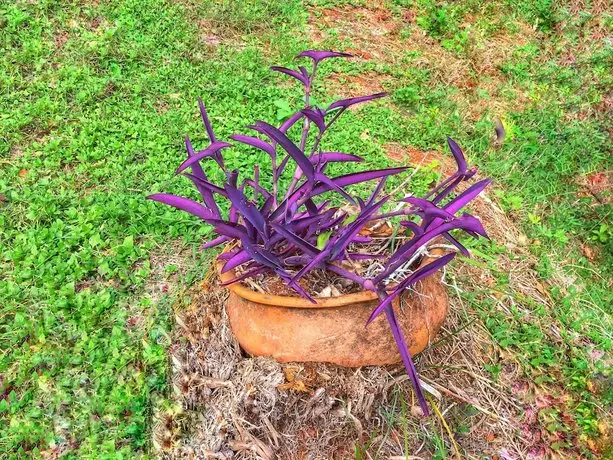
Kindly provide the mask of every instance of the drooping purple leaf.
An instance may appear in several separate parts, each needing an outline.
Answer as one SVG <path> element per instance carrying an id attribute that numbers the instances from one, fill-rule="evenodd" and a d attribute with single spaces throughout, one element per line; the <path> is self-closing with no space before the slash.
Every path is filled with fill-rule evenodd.
<path id="1" fill-rule="evenodd" d="M 190 199 L 165 193 L 160 193 L 147 196 L 147 199 L 149 199 L 163 203 L 187 212 L 202 219 L 207 221 L 216 217 L 213 212 L 202 205 Z"/>
<path id="2" fill-rule="evenodd" d="M 361 103 L 366 102 L 380 98 L 386 97 L 388 93 L 382 92 L 375 94 L 364 96 L 350 98 L 337 101 L 331 104 L 326 110 L 326 112 L 339 108 L 347 108 L 353 105 Z"/>
<path id="3" fill-rule="evenodd" d="M 312 155 L 309 159 L 313 165 L 322 162 L 362 162 L 365 160 L 359 156 L 338 152 L 323 152 L 316 154 Z"/>
<path id="4" fill-rule="evenodd" d="M 175 174 L 179 174 L 187 168 L 191 166 L 195 163 L 207 157 L 213 157 L 223 169 L 223 162 L 218 154 L 219 151 L 232 145 L 226 142 L 213 142 L 210 146 L 205 149 L 198 152 L 183 162 L 175 172 Z"/>
<path id="5" fill-rule="evenodd" d="M 456 253 L 452 252 L 441 257 L 419 268 L 408 276 L 397 285 L 392 292 L 388 294 L 386 298 L 379 304 L 371 314 L 366 324 L 367 325 L 371 323 L 380 313 L 384 311 L 387 306 L 391 305 L 392 301 L 409 287 L 415 284 L 421 280 L 429 276 L 440 269 L 448 263 L 455 257 Z"/>
<path id="6" fill-rule="evenodd" d="M 308 76 L 305 76 L 304 73 L 298 71 L 283 67 L 279 66 L 271 66 L 270 69 L 277 72 L 283 73 L 292 77 L 298 80 L 306 87 L 309 83 Z"/>
<path id="7" fill-rule="evenodd" d="M 276 155 L 276 150 L 274 146 L 265 141 L 255 137 L 239 134 L 235 134 L 230 136 L 230 138 L 238 142 L 255 147 L 265 152 L 274 158 Z"/>
<path id="8" fill-rule="evenodd" d="M 404 365 L 409 377 L 421 408 L 425 416 L 429 416 L 429 410 L 419 379 L 418 375 L 410 354 L 407 343 L 399 326 L 393 309 L 391 305 L 388 305 L 385 311 L 388 322 Z"/>
<path id="9" fill-rule="evenodd" d="M 318 63 L 325 59 L 339 57 L 348 58 L 353 56 L 347 53 L 324 50 L 308 50 L 302 52 L 297 55 L 297 57 L 307 57 L 313 59 L 314 63 Z"/>
<path id="10" fill-rule="evenodd" d="M 311 122 L 315 123 L 321 133 L 325 132 L 326 127 L 325 118 L 325 112 L 320 109 L 316 107 L 317 108 L 310 108 L 302 110 L 302 112 Z"/>
<path id="11" fill-rule="evenodd" d="M 249 278 L 271 271 L 269 267 L 257 267 L 229 280 L 220 283 L 221 286 L 226 286 L 243 280 Z"/>
<path id="12" fill-rule="evenodd" d="M 225 243 L 229 241 L 228 237 L 224 236 L 219 236 L 201 245 L 200 249 L 203 250 L 211 248 Z"/>
<path id="13" fill-rule="evenodd" d="M 221 272 L 222 274 L 227 272 L 247 262 L 252 259 L 248 252 L 246 250 L 242 249 L 232 256 L 225 264 Z"/>
<path id="14" fill-rule="evenodd" d="M 280 145 L 294 160 L 298 166 L 309 180 L 313 181 L 315 172 L 313 166 L 303 152 L 281 131 L 268 123 L 261 121 L 257 121 L 256 126 L 265 134 Z"/>
<path id="15" fill-rule="evenodd" d="M 464 174 L 467 169 L 467 164 L 463 153 L 461 149 L 455 141 L 451 137 L 447 137 L 447 141 L 450 149 L 453 155 L 457 165 L 459 174 Z"/>

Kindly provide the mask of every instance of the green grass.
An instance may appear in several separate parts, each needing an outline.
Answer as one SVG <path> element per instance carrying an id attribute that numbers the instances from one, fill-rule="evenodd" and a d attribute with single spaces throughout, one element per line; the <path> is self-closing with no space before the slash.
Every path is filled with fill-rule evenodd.
<path id="1" fill-rule="evenodd" d="M 21 457 L 57 452 L 75 457 L 136 456 L 150 453 L 151 412 L 168 394 L 167 354 L 175 298 L 152 296 L 150 280 L 161 275 L 151 272 L 150 255 L 167 253 L 178 241 L 193 249 L 210 231 L 184 215 L 143 199 L 150 192 L 193 193 L 187 183 L 171 175 L 183 155 L 182 138 L 188 132 L 196 144 L 205 140 L 195 101 L 200 96 L 206 101 L 218 136 L 224 138 L 256 119 L 277 120 L 286 106 L 299 100 L 300 93 L 267 70 L 268 64 L 287 64 L 297 52 L 309 46 L 305 26 L 308 16 L 299 2 L 168 2 L 159 0 L 107 2 L 58 2 L 51 1 L 0 3 L 0 189 L 0 456 Z M 482 169 L 497 180 L 498 201 L 526 233 L 542 280 L 549 281 L 556 308 L 551 311 L 524 301 L 537 319 L 529 324 L 519 311 L 510 316 L 495 309 L 477 288 L 468 296 L 498 343 L 518 357 L 528 375 L 540 384 L 555 384 L 572 396 L 566 409 L 578 427 L 572 429 L 579 440 L 598 437 L 602 395 L 591 392 L 589 382 L 608 371 L 588 358 L 589 349 L 610 351 L 610 286 L 613 234 L 609 206 L 582 192 L 578 179 L 591 173 L 613 169 L 601 105 L 605 88 L 610 85 L 611 46 L 595 46 L 577 53 L 574 66 L 559 64 L 566 45 L 581 42 L 585 15 L 577 18 L 547 2 L 432 2 L 395 1 L 388 7 L 397 16 L 407 7 L 416 11 L 415 23 L 456 57 L 467 60 L 473 50 L 499 33 L 512 31 L 520 20 L 535 26 L 539 35 L 527 45 L 516 47 L 501 67 L 503 94 L 527 93 L 526 106 L 504 114 L 485 112 L 477 123 L 467 121 L 454 97 L 461 90 L 436 81 L 431 70 L 414 66 L 419 55 L 408 53 L 397 66 L 355 61 L 339 63 L 338 71 L 357 74 L 372 69 L 392 76 L 392 104 L 375 104 L 344 118 L 329 141 L 330 148 L 363 154 L 372 166 L 389 165 L 381 145 L 388 142 L 441 150 L 446 134 L 456 137 Z M 492 118 L 503 114 L 508 137 L 500 150 L 491 148 Z M 230 165 L 247 170 L 259 159 L 235 153 Z M 560 271 L 577 279 L 573 287 L 562 289 L 552 281 Z M 415 191 L 424 190 L 433 173 L 427 170 L 412 184 Z M 508 275 L 498 269 L 495 289 L 509 290 Z M 450 451 L 443 439 L 430 440 L 438 456 Z M 593 247 L 598 259 L 589 260 L 581 254 L 581 244 Z M 193 256 L 192 278 L 202 276 L 200 258 Z M 477 247 L 484 253 L 502 251 L 495 243 Z M 562 333 L 562 344 L 551 336 L 552 324 Z M 468 14 L 475 18 L 467 29 L 463 24 Z M 561 33 L 554 28 L 561 20 L 567 25 Z M 334 69 L 326 63 L 323 74 Z M 310 2 L 325 7 L 330 2 Z"/>

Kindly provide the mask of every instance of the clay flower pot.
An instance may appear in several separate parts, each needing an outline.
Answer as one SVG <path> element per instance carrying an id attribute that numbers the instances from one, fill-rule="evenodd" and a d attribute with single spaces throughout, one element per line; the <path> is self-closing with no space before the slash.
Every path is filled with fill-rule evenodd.
<path id="1" fill-rule="evenodd" d="M 226 306 L 232 331 L 243 349 L 251 355 L 272 357 L 280 362 L 326 362 L 348 367 L 392 364 L 402 362 L 384 314 L 380 316 L 367 327 L 364 327 L 369 316 L 378 303 L 375 293 L 368 291 L 326 298 L 317 298 L 317 304 L 313 304 L 304 298 L 263 294 L 250 289 L 239 283 L 228 285 L 229 296 Z M 432 341 L 445 319 L 448 308 L 448 296 L 440 281 L 440 274 L 434 274 L 416 285 L 417 292 L 405 293 L 393 305 L 399 322 L 412 355 L 419 353 Z M 227 281 L 235 277 L 234 271 L 220 274 L 221 281 Z M 218 271 L 224 265 L 218 262 Z"/>

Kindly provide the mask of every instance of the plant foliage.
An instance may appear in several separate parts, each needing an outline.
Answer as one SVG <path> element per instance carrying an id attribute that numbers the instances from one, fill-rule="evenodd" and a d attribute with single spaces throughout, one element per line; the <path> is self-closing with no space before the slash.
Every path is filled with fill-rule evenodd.
<path id="1" fill-rule="evenodd" d="M 321 269 L 331 271 L 377 294 L 381 302 L 373 311 L 368 323 L 384 312 L 424 414 L 429 412 L 411 356 L 392 307 L 393 300 L 414 284 L 442 268 L 454 258 L 455 251 L 422 265 L 397 283 L 390 283 L 390 277 L 418 260 L 429 243 L 440 237 L 445 238 L 466 256 L 469 252 L 451 233 L 459 229 L 474 237 L 488 237 L 479 219 L 461 210 L 489 184 L 489 179 L 480 180 L 455 196 L 456 187 L 474 177 L 477 169 L 469 169 L 461 148 L 449 137 L 448 144 L 457 165 L 457 171 L 420 198 L 413 196 L 402 198 L 393 212 L 383 212 L 393 197 L 385 192 L 386 179 L 408 169 L 404 167 L 362 171 L 338 176 L 327 175 L 328 164 L 336 162 L 361 162 L 362 158 L 353 154 L 323 150 L 321 144 L 324 134 L 349 107 L 387 96 L 382 93 L 339 100 L 323 108 L 311 103 L 310 96 L 319 63 L 326 59 L 351 57 L 345 53 L 309 50 L 297 56 L 311 60 L 310 70 L 303 66 L 293 69 L 275 66 L 271 69 L 297 80 L 304 88 L 304 106 L 278 127 L 259 119 L 249 127 L 253 133 L 229 136 L 233 141 L 263 152 L 270 158 L 271 188 L 266 188 L 261 180 L 259 166 L 254 167 L 253 176 L 240 178 L 238 170 L 228 170 L 222 154 L 234 145 L 217 139 L 203 103 L 199 101 L 201 115 L 210 143 L 201 150 L 195 150 L 188 136 L 184 139 L 188 157 L 175 172 L 191 179 L 201 196 L 201 202 L 169 194 L 153 194 L 149 198 L 190 213 L 213 227 L 218 237 L 204 244 L 204 249 L 225 244 L 232 248 L 219 256 L 225 261 L 222 272 L 229 272 L 241 266 L 241 273 L 226 284 L 266 273 L 275 274 L 300 295 L 315 303 L 315 299 L 297 282 L 312 270 Z M 384 268 L 375 276 L 367 279 L 349 268 L 353 259 L 375 259 L 377 255 L 351 250 L 370 240 L 359 233 L 365 226 L 396 217 L 404 217 L 400 223 L 413 234 L 382 261 Z M 351 196 L 345 189 L 351 185 L 373 183 L 373 191 L 366 200 Z M 221 184 L 211 183 L 203 168 L 205 164 L 223 171 L 226 180 Z M 281 177 L 286 171 L 293 174 L 289 186 L 283 189 Z M 301 122 L 303 128 L 295 141 L 288 132 Z M 347 206 L 331 205 L 342 200 L 359 210 L 351 216 Z M 221 201 L 229 205 L 228 214 L 222 212 Z"/>

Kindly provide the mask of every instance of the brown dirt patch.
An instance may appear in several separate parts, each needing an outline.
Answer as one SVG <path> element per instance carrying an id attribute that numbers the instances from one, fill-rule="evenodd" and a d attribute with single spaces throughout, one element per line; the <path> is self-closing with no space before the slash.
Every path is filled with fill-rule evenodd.
<path id="1" fill-rule="evenodd" d="M 399 17 L 392 15 L 381 1 L 365 7 L 346 6 L 329 8 L 310 8 L 309 32 L 314 45 L 326 48 L 326 41 L 337 36 L 350 40 L 350 47 L 345 50 L 364 60 L 373 60 L 380 63 L 402 65 L 408 52 L 417 52 L 419 56 L 411 58 L 410 65 L 428 70 L 432 77 L 431 82 L 454 86 L 458 91 L 457 100 L 461 110 L 470 121 L 477 121 L 487 112 L 500 115 L 512 109 L 519 110 L 527 101 L 527 95 L 517 91 L 513 101 L 501 95 L 506 79 L 500 69 L 503 62 L 508 59 L 516 48 L 534 39 L 535 32 L 530 26 L 519 23 L 520 29 L 516 34 L 500 34 L 480 41 L 476 38 L 469 48 L 466 56 L 460 57 L 442 47 L 438 41 L 413 24 L 414 14 L 408 9 Z M 375 82 L 372 74 L 360 76 L 360 80 Z M 342 83 L 335 82 L 333 88 L 342 88 Z M 372 85 L 365 84 L 364 89 Z"/>
<path id="2" fill-rule="evenodd" d="M 392 160 L 404 163 L 408 163 L 417 167 L 430 165 L 434 162 L 438 162 L 444 174 L 452 174 L 456 168 L 451 154 L 446 155 L 441 152 L 434 150 L 424 151 L 411 146 L 404 146 L 398 143 L 388 143 L 383 145 L 386 155 Z"/>
<path id="3" fill-rule="evenodd" d="M 369 71 L 364 73 L 353 75 L 334 73 L 326 79 L 326 87 L 331 93 L 342 98 L 346 98 L 351 97 L 365 95 L 388 91 L 390 87 L 391 77 L 374 71 Z"/>

